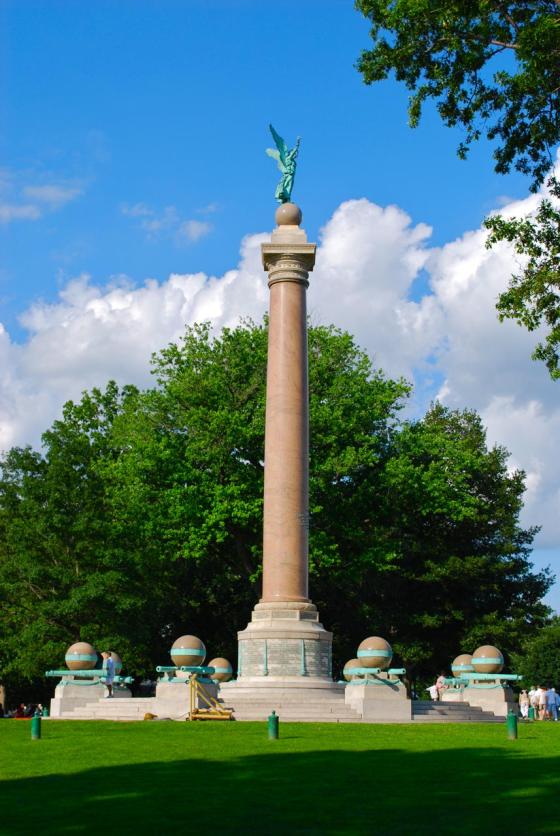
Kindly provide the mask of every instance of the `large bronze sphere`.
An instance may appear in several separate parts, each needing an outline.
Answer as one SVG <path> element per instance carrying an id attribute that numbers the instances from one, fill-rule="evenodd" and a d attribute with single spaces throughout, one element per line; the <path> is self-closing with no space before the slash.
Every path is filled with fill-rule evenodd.
<path id="1" fill-rule="evenodd" d="M 196 637 L 191 635 L 186 635 L 177 639 L 174 643 L 170 651 L 171 658 L 174 665 L 178 667 L 183 666 L 203 666 L 206 655 L 206 649 L 204 643 Z"/>
<path id="2" fill-rule="evenodd" d="M 208 663 L 208 666 L 214 668 L 214 673 L 210 674 L 211 679 L 216 682 L 227 682 L 233 677 L 233 669 L 231 663 L 226 659 L 222 657 L 216 657 Z"/>
<path id="3" fill-rule="evenodd" d="M 494 646 L 488 645 L 482 646 L 476 649 L 472 656 L 472 663 L 475 673 L 481 673 L 498 674 L 503 670 L 504 660 L 502 653 Z"/>
<path id="4" fill-rule="evenodd" d="M 357 658 L 349 660 L 344 666 L 343 673 L 344 678 L 348 681 L 351 681 L 356 674 L 357 670 L 363 667 L 362 662 Z"/>
<path id="5" fill-rule="evenodd" d="M 91 670 L 96 667 L 98 656 L 96 649 L 90 644 L 86 642 L 77 642 L 69 647 L 65 655 L 65 661 L 69 670 Z"/>
<path id="6" fill-rule="evenodd" d="M 461 654 L 454 659 L 451 666 L 453 676 L 458 678 L 465 673 L 472 673 L 474 670 L 472 663 L 472 656 L 469 654 Z"/>
<path id="7" fill-rule="evenodd" d="M 366 639 L 359 644 L 357 655 L 359 661 L 362 667 L 385 669 L 390 666 L 393 654 L 390 644 L 383 638 L 374 636 Z"/>

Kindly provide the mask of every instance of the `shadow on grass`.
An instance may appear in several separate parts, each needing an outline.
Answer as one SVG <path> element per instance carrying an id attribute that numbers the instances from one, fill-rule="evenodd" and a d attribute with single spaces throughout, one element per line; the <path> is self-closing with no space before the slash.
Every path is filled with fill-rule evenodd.
<path id="1" fill-rule="evenodd" d="M 220 832 L 230 834 L 384 834 L 473 833 L 475 828 L 501 835 L 527 828 L 532 834 L 559 833 L 558 819 L 560 778 L 557 758 L 520 757 L 498 749 L 460 749 L 413 753 L 396 749 L 364 752 L 334 751 L 253 755 L 226 761 L 191 759 L 92 769 L 69 775 L 56 775 L 7 781 L 0 785 L 0 832 L 2 836 L 105 833 L 147 834 Z"/>

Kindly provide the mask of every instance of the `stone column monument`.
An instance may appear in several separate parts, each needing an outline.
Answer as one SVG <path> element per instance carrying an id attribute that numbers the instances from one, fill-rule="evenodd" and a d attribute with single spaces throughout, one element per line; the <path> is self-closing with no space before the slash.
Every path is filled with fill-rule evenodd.
<path id="1" fill-rule="evenodd" d="M 265 441 L 265 463 L 263 541 L 263 588 L 261 601 L 255 606 L 249 626 L 239 633 L 238 684 L 279 686 L 326 687 L 332 685 L 331 666 L 332 635 L 319 623 L 318 611 L 308 597 L 308 533 L 309 521 L 308 492 L 308 396 L 306 295 L 309 274 L 314 266 L 316 245 L 308 242 L 304 230 L 300 228 L 301 212 L 293 203 L 283 202 L 276 211 L 277 227 L 272 234 L 272 241 L 262 245 L 263 267 L 268 272 L 270 293 Z"/>

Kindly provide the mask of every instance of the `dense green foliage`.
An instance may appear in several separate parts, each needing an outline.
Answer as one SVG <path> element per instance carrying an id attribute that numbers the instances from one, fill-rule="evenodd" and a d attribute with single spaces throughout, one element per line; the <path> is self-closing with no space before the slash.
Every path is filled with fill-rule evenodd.
<path id="1" fill-rule="evenodd" d="M 552 177 L 548 183 L 551 199 L 543 199 L 540 203 L 534 217 L 504 219 L 500 216 L 491 216 L 484 223 L 491 233 L 487 241 L 488 248 L 500 241 L 512 242 L 516 253 L 523 257 L 523 267 L 521 272 L 512 276 L 507 290 L 499 296 L 497 307 L 500 319 L 512 319 L 532 332 L 543 326 L 547 332 L 544 341 L 538 343 L 533 354 L 533 359 L 544 361 L 553 379 L 560 379 L 560 213 L 558 202 L 560 198 L 560 183 Z"/>
<path id="2" fill-rule="evenodd" d="M 433 99 L 445 126 L 462 128 L 465 136 L 457 151 L 465 159 L 470 145 L 484 134 L 495 144 L 495 170 L 506 174 L 512 167 L 532 177 L 532 188 L 535 192 L 552 165 L 552 151 L 560 141 L 560 2 L 556 0 L 517 0 L 513 2 L 490 0 L 356 0 L 357 9 L 371 22 L 372 48 L 363 51 L 357 67 L 368 85 L 386 78 L 392 73 L 410 89 L 409 124 L 418 125 L 424 103 Z M 548 329 L 544 341 L 538 343 L 532 357 L 545 362 L 553 379 L 560 377 L 560 281 L 559 277 L 560 213 L 550 200 L 542 201 L 535 218 L 516 220 L 493 216 L 485 222 L 490 231 L 489 246 L 501 241 L 513 242 L 517 252 L 529 260 L 519 275 L 514 275 L 507 290 L 500 295 L 497 307 L 500 319 L 510 318 L 532 331 L 543 325 Z M 552 197 L 560 197 L 560 188 L 553 178 L 549 183 Z"/>
<path id="3" fill-rule="evenodd" d="M 539 630 L 524 643 L 522 652 L 514 657 L 513 662 L 515 666 L 515 671 L 523 675 L 525 687 L 529 687 L 533 685 L 553 686 L 557 688 L 560 682 L 560 618 L 555 618 L 552 622 Z"/>
<path id="4" fill-rule="evenodd" d="M 40 676 L 45 669 L 61 666 L 65 647 L 78 638 L 113 648 L 124 657 L 128 674 L 143 674 L 166 662 L 173 639 L 190 632 L 204 639 L 211 655 L 236 656 L 236 630 L 244 626 L 260 591 L 266 327 L 248 323 L 213 338 L 208 326 L 196 326 L 153 359 L 157 386 L 142 393 L 130 386 L 120 391 L 114 383 L 65 406 L 63 415 L 43 437 L 43 452 L 14 448 L 2 458 L 0 478 L 0 673 L 11 683 Z M 388 380 L 346 334 L 320 326 L 309 329 L 310 381 L 310 559 L 311 593 L 327 626 L 335 631 L 335 672 L 366 635 L 386 635 L 414 676 L 448 663 L 459 650 L 472 651 L 478 642 L 494 641 L 507 652 L 520 648 L 520 638 L 544 622 L 548 611 L 540 602 L 550 583 L 548 575 L 534 573 L 528 558 L 533 532 L 520 528 L 523 487 L 523 473 L 508 473 L 504 449 L 488 449 L 479 416 L 434 406 L 421 421 L 401 421 L 398 416 L 409 387 L 402 381 Z"/>
<path id="5" fill-rule="evenodd" d="M 288 834 L 318 836 L 368 836 L 373 833 L 401 836 L 454 833 L 458 824 L 467 833 L 485 832 L 489 825 L 498 834 L 516 832 L 523 821 L 529 823 L 531 832 L 539 834 L 558 832 L 560 723 L 520 724 L 518 741 L 508 741 L 504 724 L 391 725 L 280 723 L 280 739 L 268 742 L 265 723 L 123 723 L 67 721 L 43 722 L 43 739 L 33 742 L 29 739 L 29 722 L 0 721 L 0 803 L 2 836 L 59 836 L 66 831 L 81 835 L 97 833 L 105 821 L 113 832 L 153 836 L 172 822 L 180 831 L 187 816 L 191 830 L 205 817 L 224 834 Z"/>
<path id="6" fill-rule="evenodd" d="M 543 180 L 551 164 L 551 150 L 560 140 L 560 5 L 557 0 L 517 0 L 513 2 L 489 0 L 357 0 L 356 7 L 371 23 L 372 48 L 363 51 L 358 66 L 367 84 L 385 79 L 391 72 L 411 90 L 409 113 L 411 125 L 417 126 L 425 101 L 434 100 L 445 125 L 464 129 L 464 138 L 459 147 L 459 156 L 465 157 L 470 145 L 484 134 L 495 143 L 496 172 L 505 173 L 512 167 L 532 175 L 534 188 Z"/>

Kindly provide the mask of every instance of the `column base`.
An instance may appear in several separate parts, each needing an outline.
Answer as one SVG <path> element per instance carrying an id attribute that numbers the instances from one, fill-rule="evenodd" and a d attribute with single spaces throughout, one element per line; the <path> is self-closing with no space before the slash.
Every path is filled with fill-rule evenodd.
<path id="1" fill-rule="evenodd" d="M 332 684 L 332 633 L 326 631 L 319 621 L 318 609 L 310 602 L 290 602 L 261 602 L 254 608 L 251 621 L 246 628 L 238 633 L 238 686 L 249 685 L 279 687 L 318 687 Z"/>

